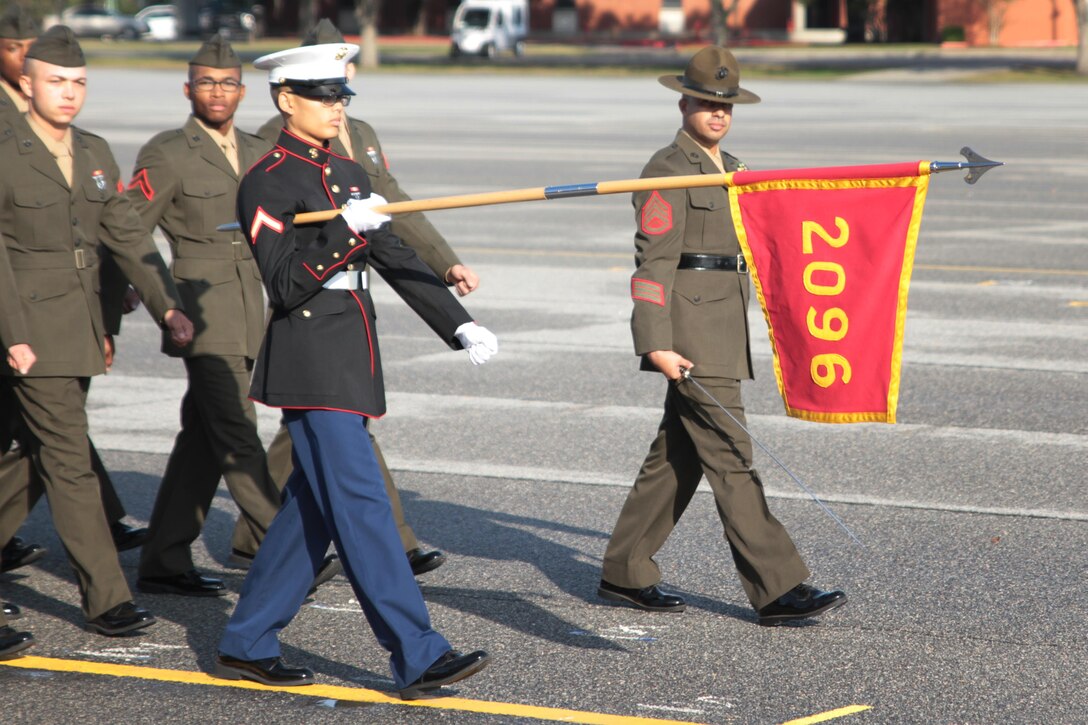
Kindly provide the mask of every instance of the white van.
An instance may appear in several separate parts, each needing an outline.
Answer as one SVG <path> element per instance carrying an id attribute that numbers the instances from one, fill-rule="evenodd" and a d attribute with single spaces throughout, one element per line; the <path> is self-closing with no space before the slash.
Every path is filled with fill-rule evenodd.
<path id="1" fill-rule="evenodd" d="M 454 57 L 467 54 L 492 58 L 500 52 L 510 51 L 519 56 L 524 52 L 524 40 L 527 35 L 529 6 L 528 0 L 464 0 L 455 12 L 452 24 L 450 55 Z"/>

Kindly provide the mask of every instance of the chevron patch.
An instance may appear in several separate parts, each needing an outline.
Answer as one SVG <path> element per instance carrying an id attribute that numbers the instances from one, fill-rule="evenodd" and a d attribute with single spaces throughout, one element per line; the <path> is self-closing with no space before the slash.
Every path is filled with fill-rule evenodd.
<path id="1" fill-rule="evenodd" d="M 270 215 L 259 206 L 252 220 L 250 237 L 251 243 L 255 244 L 258 235 L 262 227 L 266 227 L 278 234 L 282 233 L 284 229 L 283 223 Z"/>
<path id="2" fill-rule="evenodd" d="M 641 228 L 644 233 L 651 236 L 664 234 L 672 229 L 673 223 L 671 205 L 655 190 L 644 204 L 641 210 Z"/>
<path id="3" fill-rule="evenodd" d="M 139 189 L 148 201 L 152 201 L 155 195 L 155 191 L 152 186 L 149 179 L 146 168 L 140 170 L 130 181 L 128 185 L 128 189 Z"/>

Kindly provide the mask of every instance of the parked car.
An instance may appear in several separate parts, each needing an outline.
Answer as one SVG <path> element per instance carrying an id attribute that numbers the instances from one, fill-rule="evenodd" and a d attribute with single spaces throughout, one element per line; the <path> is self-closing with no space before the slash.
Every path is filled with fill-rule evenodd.
<path id="1" fill-rule="evenodd" d="M 202 8 L 199 14 L 200 32 L 205 38 L 217 33 L 223 37 L 232 41 L 249 41 L 254 38 L 257 24 L 255 16 L 249 7 L 244 7 L 229 0 L 214 0 Z"/>
<path id="2" fill-rule="evenodd" d="M 119 38 L 129 40 L 140 39 L 148 30 L 148 26 L 140 20 L 99 6 L 85 5 L 68 8 L 61 13 L 58 20 L 54 15 L 51 22 L 42 23 L 47 27 L 58 23 L 69 26 L 77 37 Z"/>
<path id="3" fill-rule="evenodd" d="M 494 58 L 498 52 L 510 51 L 519 56 L 524 53 L 524 42 L 528 27 L 528 0 L 464 0 L 457 9 L 452 22 L 450 56 L 455 57 L 465 54 L 480 55 L 487 58 Z"/>
<path id="4" fill-rule="evenodd" d="M 170 41 L 179 39 L 182 34 L 182 25 L 179 11 L 175 5 L 152 5 L 142 9 L 135 14 L 135 19 L 144 23 L 148 28 L 148 38 L 157 41 Z"/>

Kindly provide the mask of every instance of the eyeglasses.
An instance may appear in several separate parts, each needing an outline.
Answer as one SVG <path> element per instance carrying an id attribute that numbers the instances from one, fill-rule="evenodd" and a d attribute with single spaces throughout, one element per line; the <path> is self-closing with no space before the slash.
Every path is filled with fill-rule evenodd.
<path id="1" fill-rule="evenodd" d="M 211 92 L 217 85 L 225 93 L 237 93 L 241 89 L 242 85 L 239 81 L 231 78 L 220 80 L 215 80 L 211 78 L 200 78 L 190 82 L 190 85 L 196 90 L 200 92 Z"/>
<path id="2" fill-rule="evenodd" d="M 309 97 L 312 100 L 319 101 L 324 107 L 329 108 L 335 107 L 337 104 L 341 104 L 346 108 L 350 103 L 353 96 L 344 94 L 343 95 L 325 96 L 319 98 Z"/>

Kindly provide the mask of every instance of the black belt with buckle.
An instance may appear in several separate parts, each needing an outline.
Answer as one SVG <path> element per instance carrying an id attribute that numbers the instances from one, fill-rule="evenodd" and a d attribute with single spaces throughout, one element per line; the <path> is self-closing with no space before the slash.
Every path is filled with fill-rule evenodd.
<path id="1" fill-rule="evenodd" d="M 736 271 L 742 274 L 747 273 L 747 266 L 745 258 L 741 255 L 735 256 L 712 255 L 704 254 L 682 253 L 677 269 L 709 271 Z"/>

